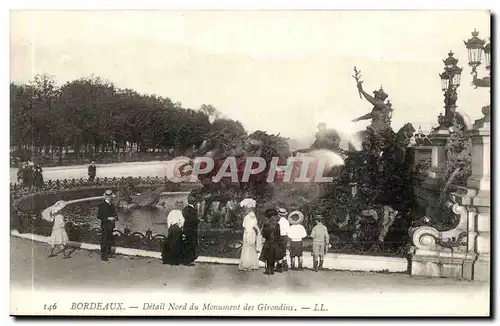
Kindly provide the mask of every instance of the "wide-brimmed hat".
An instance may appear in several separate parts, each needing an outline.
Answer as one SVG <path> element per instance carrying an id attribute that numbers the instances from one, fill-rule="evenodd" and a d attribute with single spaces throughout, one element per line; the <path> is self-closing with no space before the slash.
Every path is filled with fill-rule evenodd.
<path id="1" fill-rule="evenodd" d="M 53 214 L 55 214 L 61 210 L 66 206 L 66 202 L 65 202 L 61 200 L 59 201 L 58 201 L 53 205 L 48 207 L 42 211 L 41 215 L 44 220 L 51 222 L 53 221 Z"/>
<path id="2" fill-rule="evenodd" d="M 61 210 L 66 206 L 66 202 L 62 200 L 59 200 L 52 206 L 51 211 L 53 213 L 55 213 Z"/>
<path id="3" fill-rule="evenodd" d="M 279 208 L 277 209 L 278 213 L 278 215 L 280 218 L 284 217 L 282 218 L 286 218 L 288 217 L 288 213 L 286 209 L 284 208 Z"/>
<path id="4" fill-rule="evenodd" d="M 103 193 L 103 196 L 105 199 L 108 198 L 110 199 L 111 198 L 115 195 L 114 194 L 112 190 L 109 189 L 107 190 Z"/>
<path id="5" fill-rule="evenodd" d="M 240 203 L 240 207 L 255 208 L 256 206 L 256 202 L 255 200 L 250 198 L 245 198 L 247 199 L 243 199 Z"/>
<path id="6" fill-rule="evenodd" d="M 302 223 L 304 219 L 304 215 L 302 212 L 298 211 L 292 211 L 288 216 L 288 220 L 291 225 L 300 224 Z"/>

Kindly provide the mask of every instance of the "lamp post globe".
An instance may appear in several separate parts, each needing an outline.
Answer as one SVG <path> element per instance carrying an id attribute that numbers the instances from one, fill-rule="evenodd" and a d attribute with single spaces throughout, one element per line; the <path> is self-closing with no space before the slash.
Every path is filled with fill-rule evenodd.
<path id="1" fill-rule="evenodd" d="M 481 63 L 482 52 L 484 51 L 484 46 L 485 42 L 478 37 L 479 33 L 476 29 L 472 32 L 472 37 L 468 41 L 464 41 L 464 43 L 468 51 L 468 55 L 469 65 L 473 68 L 473 72 Z"/>

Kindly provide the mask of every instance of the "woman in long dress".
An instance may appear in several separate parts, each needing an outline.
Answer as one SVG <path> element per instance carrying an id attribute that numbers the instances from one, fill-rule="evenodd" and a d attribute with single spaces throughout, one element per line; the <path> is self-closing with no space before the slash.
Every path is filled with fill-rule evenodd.
<path id="1" fill-rule="evenodd" d="M 51 251 L 48 257 L 54 257 L 58 254 L 54 254 L 56 247 L 59 246 L 63 254 L 63 259 L 67 259 L 70 258 L 70 254 L 66 252 L 68 240 L 68 236 L 65 227 L 65 223 L 63 215 L 59 213 L 66 205 L 64 201 L 59 201 L 53 205 L 49 212 L 51 218 L 53 222 L 53 229 L 51 235 L 49 239 L 49 243 L 51 247 Z"/>
<path id="2" fill-rule="evenodd" d="M 184 218 L 181 209 L 175 209 L 170 211 L 167 218 L 168 231 L 166 240 L 165 240 L 162 252 L 162 260 L 163 264 L 176 265 L 180 265 L 183 261 L 183 236 L 182 229 L 184 225 Z M 177 203 L 177 208 L 180 208 L 181 203 Z"/>
<path id="3" fill-rule="evenodd" d="M 239 270 L 244 271 L 257 270 L 259 267 L 259 255 L 262 248 L 262 238 L 257 222 L 257 218 L 254 212 L 256 205 L 255 200 L 247 198 L 240 203 L 240 206 L 244 208 L 245 216 L 243 222 L 243 242 L 239 266 Z"/>

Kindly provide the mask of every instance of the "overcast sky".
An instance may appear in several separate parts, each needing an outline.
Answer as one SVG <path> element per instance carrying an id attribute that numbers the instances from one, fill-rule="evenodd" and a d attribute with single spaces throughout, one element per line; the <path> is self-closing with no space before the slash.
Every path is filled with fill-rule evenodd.
<path id="1" fill-rule="evenodd" d="M 29 81 L 36 73 L 49 73 L 60 83 L 93 74 L 108 79 L 121 88 L 132 88 L 143 93 L 154 93 L 182 103 L 184 107 L 197 108 L 202 104 L 212 104 L 229 117 L 240 120 L 249 131 L 261 129 L 295 138 L 312 137 L 320 120 L 347 133 L 365 128 L 368 122 L 354 124 L 349 121 L 371 110 L 371 105 L 359 97 L 352 74 L 354 64 L 361 70 L 365 89 L 370 93 L 382 85 L 394 106 L 393 125 L 395 130 L 407 122 L 427 128 L 436 121 L 443 104 L 439 75 L 443 69 L 442 61 L 452 49 L 464 69 L 457 105 L 473 120 L 481 117 L 480 108 L 489 103 L 488 89 L 473 89 L 464 41 L 476 27 L 482 38 L 489 36 L 490 23 L 489 12 L 481 11 L 231 11 L 19 11 L 11 13 L 11 81 L 20 83 Z"/>

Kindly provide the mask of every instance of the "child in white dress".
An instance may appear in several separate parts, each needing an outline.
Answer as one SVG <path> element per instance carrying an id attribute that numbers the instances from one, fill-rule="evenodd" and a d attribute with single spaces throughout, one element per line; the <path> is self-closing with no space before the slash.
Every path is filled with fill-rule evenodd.
<path id="1" fill-rule="evenodd" d="M 52 208 L 50 212 L 53 222 L 53 228 L 49 243 L 51 247 L 51 251 L 49 257 L 54 257 L 58 254 L 54 254 L 56 246 L 60 246 L 63 253 L 63 259 L 67 259 L 70 258 L 69 253 L 66 253 L 68 238 L 67 233 L 65 229 L 65 223 L 63 215 L 59 213 L 65 206 L 65 201 L 58 201 Z"/>

